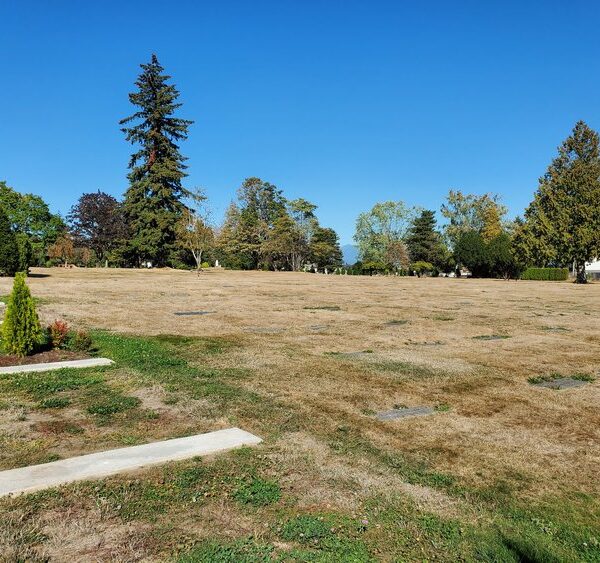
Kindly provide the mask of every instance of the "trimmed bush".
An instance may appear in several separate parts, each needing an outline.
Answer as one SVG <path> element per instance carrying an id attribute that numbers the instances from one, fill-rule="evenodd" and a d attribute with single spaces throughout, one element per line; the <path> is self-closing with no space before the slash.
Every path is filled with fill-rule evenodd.
<path id="1" fill-rule="evenodd" d="M 4 320 L 2 327 L 3 346 L 7 353 L 21 356 L 25 356 L 31 353 L 39 342 L 42 332 L 34 301 L 27 286 L 25 273 L 16 273 L 12 292 L 9 297 Z"/>
<path id="2" fill-rule="evenodd" d="M 569 276 L 569 270 L 566 268 L 527 268 L 521 276 L 521 279 L 526 280 L 549 281 L 566 281 Z"/>

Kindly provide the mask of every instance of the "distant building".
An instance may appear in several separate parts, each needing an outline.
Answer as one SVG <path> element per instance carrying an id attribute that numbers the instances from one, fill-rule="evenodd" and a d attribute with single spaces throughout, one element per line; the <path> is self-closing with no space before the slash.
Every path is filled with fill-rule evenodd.
<path id="1" fill-rule="evenodd" d="M 594 279 L 600 279 L 600 259 L 596 259 L 596 260 L 585 264 L 587 265 L 585 266 L 587 274 Z"/>

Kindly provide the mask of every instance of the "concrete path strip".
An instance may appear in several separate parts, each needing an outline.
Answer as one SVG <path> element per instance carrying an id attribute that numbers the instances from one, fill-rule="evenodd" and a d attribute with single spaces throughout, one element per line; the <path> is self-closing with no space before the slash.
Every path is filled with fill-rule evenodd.
<path id="1" fill-rule="evenodd" d="M 75 481 L 102 478 L 122 472 L 171 461 L 187 459 L 197 456 L 213 454 L 243 446 L 256 445 L 262 441 L 259 437 L 238 428 L 229 428 L 204 434 L 100 452 L 48 463 L 0 472 L 0 497 L 8 495 L 35 491 Z"/>
<path id="2" fill-rule="evenodd" d="M 12 366 L 0 367 L 0 374 L 28 373 L 31 372 L 41 372 L 61 369 L 66 368 L 84 368 L 110 365 L 114 363 L 112 360 L 105 358 L 91 358 L 89 359 L 78 360 L 44 363 L 32 364 Z"/>

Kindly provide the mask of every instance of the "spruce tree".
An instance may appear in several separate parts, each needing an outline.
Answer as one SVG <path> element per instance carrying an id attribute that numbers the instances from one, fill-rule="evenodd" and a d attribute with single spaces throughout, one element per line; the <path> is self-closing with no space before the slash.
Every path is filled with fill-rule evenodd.
<path id="1" fill-rule="evenodd" d="M 15 234 L 13 233 L 9 219 L 4 211 L 0 206 L 0 275 L 11 276 L 16 272 L 18 266 L 19 256 Z"/>
<path id="2" fill-rule="evenodd" d="M 7 308 L 2 328 L 3 347 L 7 353 L 25 357 L 33 351 L 41 336 L 41 329 L 33 298 L 26 283 L 26 276 L 24 272 L 20 272 L 15 275 L 13 289 L 8 301 Z"/>
<path id="3" fill-rule="evenodd" d="M 423 210 L 419 216 L 413 220 L 407 236 L 406 241 L 411 261 L 416 262 L 420 261 L 430 263 L 437 267 L 441 267 L 446 254 L 441 235 L 436 230 L 436 221 L 434 211 L 428 210 Z"/>
<path id="4" fill-rule="evenodd" d="M 122 120 L 119 124 L 128 125 L 122 129 L 128 141 L 140 148 L 130 159 L 129 187 L 125 195 L 124 212 L 130 231 L 128 246 L 130 258 L 137 264 L 150 259 L 154 265 L 161 266 L 167 265 L 176 249 L 176 227 L 185 208 L 182 199 L 188 194 L 181 182 L 186 176 L 185 158 L 179 151 L 178 142 L 187 139 L 188 127 L 194 122 L 173 116 L 181 104 L 176 102 L 180 94 L 174 85 L 166 83 L 171 77 L 164 74 L 156 55 L 152 55 L 150 63 L 141 65 L 142 71 L 136 82 L 137 90 L 129 95 L 130 102 L 139 109 L 132 115 Z"/>

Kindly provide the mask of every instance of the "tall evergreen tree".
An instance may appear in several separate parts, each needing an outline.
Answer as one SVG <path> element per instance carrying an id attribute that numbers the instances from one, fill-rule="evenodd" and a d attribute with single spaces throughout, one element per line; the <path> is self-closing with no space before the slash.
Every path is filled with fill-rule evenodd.
<path id="1" fill-rule="evenodd" d="M 130 232 L 129 253 L 133 261 L 139 264 L 148 259 L 159 267 L 168 264 L 176 248 L 176 228 L 185 208 L 182 199 L 188 194 L 181 182 L 186 176 L 185 158 L 179 151 L 178 142 L 186 139 L 192 121 L 174 117 L 174 113 L 182 105 L 176 101 L 180 95 L 174 85 L 166 83 L 171 77 L 162 73 L 164 69 L 153 54 L 150 63 L 141 65 L 142 71 L 136 82 L 137 90 L 129 95 L 129 101 L 140 109 L 119 123 L 127 126 L 122 128 L 127 140 L 140 148 L 130 159 L 129 187 L 125 194 L 124 211 Z"/>
<path id="2" fill-rule="evenodd" d="M 439 268 L 443 265 L 445 258 L 446 250 L 440 233 L 436 231 L 436 221 L 434 211 L 428 210 L 423 210 L 419 216 L 414 219 L 408 233 L 406 241 L 411 261 L 414 262 L 421 261 L 430 263 Z"/>
<path id="3" fill-rule="evenodd" d="M 519 243 L 530 247 L 530 252 L 525 251 L 523 254 L 543 259 L 548 263 L 573 265 L 576 272 L 576 282 L 585 284 L 585 263 L 592 260 L 600 255 L 600 164 L 599 135 L 580 120 L 575 126 L 571 134 L 558 149 L 558 156 L 552 161 L 545 174 L 539 181 L 539 186 L 532 202 L 525 213 L 526 222 L 518 237 Z"/>
<path id="4" fill-rule="evenodd" d="M 12 230 L 9 219 L 1 206 L 0 209 L 0 276 L 10 276 L 14 275 L 18 267 L 18 256 L 17 241 L 15 235 Z"/>

